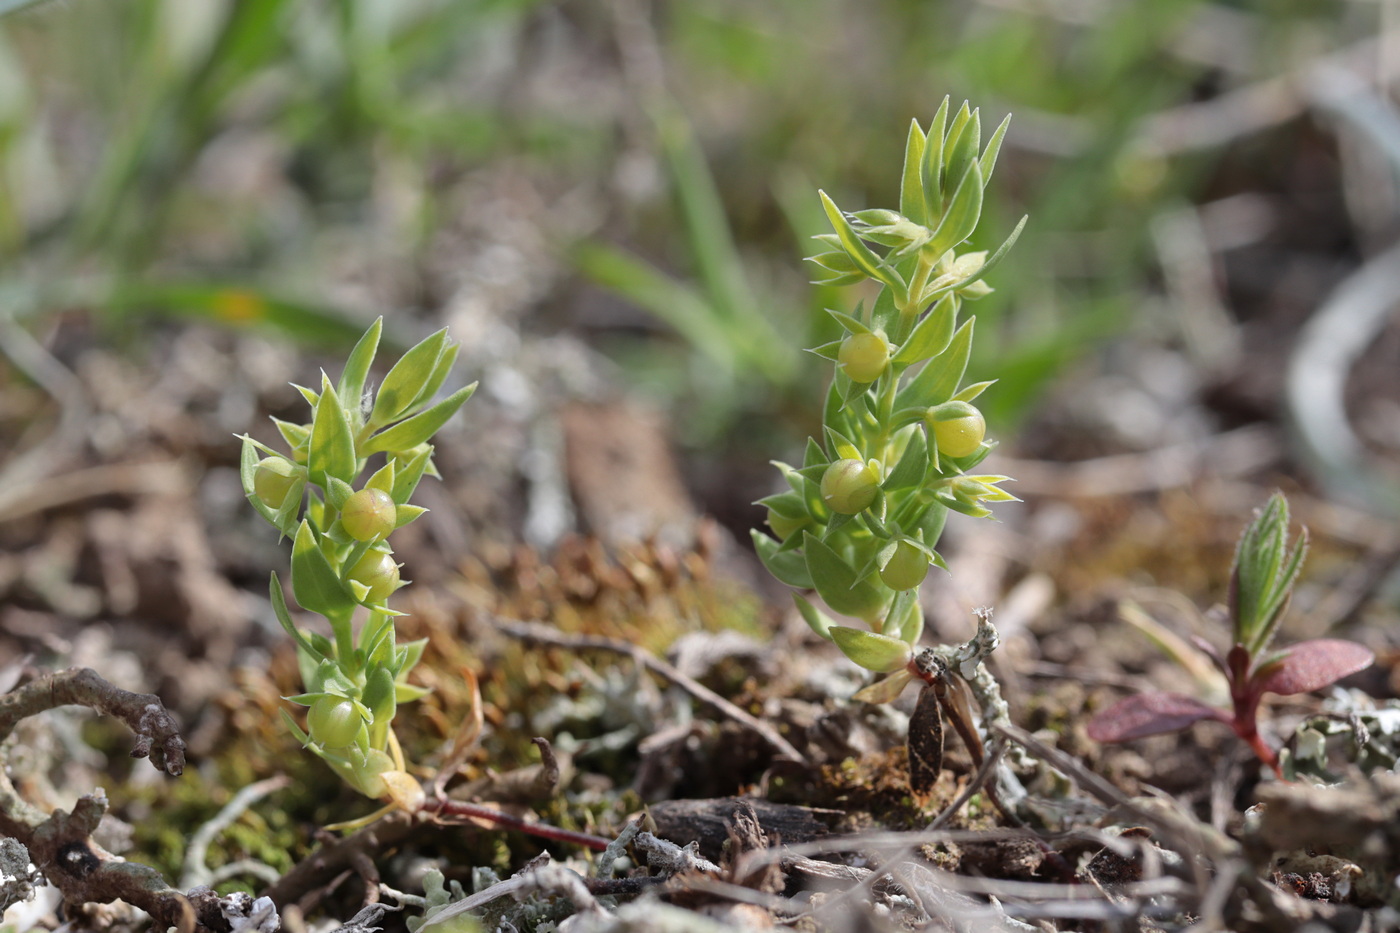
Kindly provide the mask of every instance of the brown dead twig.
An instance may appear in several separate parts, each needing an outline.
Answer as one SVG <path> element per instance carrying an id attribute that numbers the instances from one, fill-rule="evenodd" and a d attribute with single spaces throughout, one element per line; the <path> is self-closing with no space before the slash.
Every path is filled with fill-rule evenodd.
<path id="1" fill-rule="evenodd" d="M 115 857 L 90 839 L 107 809 L 107 799 L 100 790 L 80 798 L 70 813 L 58 809 L 46 815 L 23 799 L 0 766 L 0 834 L 12 836 L 25 845 L 35 866 L 61 891 L 65 904 L 75 908 L 89 902 L 106 903 L 121 899 L 152 914 L 162 928 L 175 927 L 184 933 L 205 929 L 227 929 L 217 897 L 211 890 L 190 897 L 171 887 L 154 868 Z M 74 668 L 37 677 L 0 697 L 0 742 L 4 742 L 21 720 L 60 706 L 82 706 L 123 721 L 137 738 L 132 757 L 149 757 L 155 767 L 174 777 L 183 772 L 185 747 L 175 720 L 155 695 L 132 693 L 115 687 L 88 668 Z"/>
<path id="2" fill-rule="evenodd" d="M 749 729 L 761 737 L 784 756 L 802 765 L 808 765 L 806 757 L 771 727 L 639 646 L 625 641 L 605 637 L 565 633 L 543 624 L 524 622 L 491 614 L 490 621 L 499 631 L 520 640 L 578 651 L 597 650 L 628 656 L 637 664 L 679 686 L 692 696 Z"/>

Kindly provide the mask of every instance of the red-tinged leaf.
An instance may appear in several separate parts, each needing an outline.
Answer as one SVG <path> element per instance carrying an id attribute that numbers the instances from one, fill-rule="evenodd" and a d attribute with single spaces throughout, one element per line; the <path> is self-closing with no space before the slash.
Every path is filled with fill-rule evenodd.
<path id="1" fill-rule="evenodd" d="M 1264 666 L 1255 678 L 1259 691 L 1287 695 L 1309 692 L 1328 686 L 1345 677 L 1368 667 L 1374 660 L 1373 652 L 1359 644 L 1341 639 L 1317 639 L 1298 643 L 1285 650 L 1281 658 Z"/>
<path id="2" fill-rule="evenodd" d="M 1227 713 L 1184 695 L 1160 692 L 1131 695 L 1094 716 L 1087 727 L 1088 735 L 1096 741 L 1109 743 L 1126 741 L 1147 736 L 1181 730 L 1199 721 L 1210 719 L 1225 722 L 1230 721 Z"/>

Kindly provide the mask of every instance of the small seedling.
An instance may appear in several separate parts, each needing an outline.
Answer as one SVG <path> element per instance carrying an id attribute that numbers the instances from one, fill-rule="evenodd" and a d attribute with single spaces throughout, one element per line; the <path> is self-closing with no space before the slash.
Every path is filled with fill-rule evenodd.
<path id="1" fill-rule="evenodd" d="M 942 715 L 947 714 L 976 755 L 981 749 L 968 708 L 961 716 L 952 701 L 962 682 L 935 668 L 943 663 L 929 649 L 915 651 L 925 623 L 918 593 L 932 566 L 947 567 L 935 549 L 949 510 L 990 518 L 988 503 L 1016 499 L 999 487 L 1009 476 L 970 474 L 992 449 L 984 418 L 973 402 L 991 382 L 962 386 L 973 337 L 973 318 L 958 321 L 962 304 L 992 291 L 983 278 L 1001 261 L 1023 229 L 1025 218 L 993 253 L 966 249 L 981 219 L 984 189 L 992 175 L 1009 116 L 982 147 L 979 112 L 964 104 L 952 117 L 946 97 L 926 132 L 914 121 L 906 145 L 899 208 L 844 213 L 824 192 L 819 195 L 834 232 L 816 237 L 827 249 L 812 258 L 823 285 L 876 284 L 878 292 L 868 307 L 828 312 L 844 331 L 842 337 L 810 351 L 834 363 L 835 373 L 824 403 L 822 439 L 809 439 L 800 468 L 775 462 L 790 489 L 762 500 L 773 537 L 754 530 L 755 549 L 774 577 L 799 590 L 815 590 L 831 611 L 862 620 L 865 627 L 842 625 L 801 595 L 793 595 L 806 622 L 859 666 L 887 676 L 856 694 L 866 702 L 892 702 L 914 678 L 926 682 L 910 730 L 911 785 L 918 796 L 928 793 L 942 765 Z M 995 632 L 984 619 L 972 655 L 961 658 L 983 707 L 1005 708 L 981 660 L 996 644 Z"/>
<path id="2" fill-rule="evenodd" d="M 292 621 L 279 578 L 272 573 L 269 595 L 278 620 L 295 641 L 306 692 L 286 699 L 308 708 L 305 730 L 283 709 L 283 718 L 299 739 L 362 794 L 412 807 L 421 801 L 421 788 L 408 774 L 391 724 L 399 704 L 421 697 L 426 691 L 407 682 L 407 676 L 421 655 L 427 639 L 398 644 L 389 597 L 405 584 L 388 541 L 392 533 L 426 511 L 408 502 L 423 475 L 436 475 L 429 440 L 474 392 L 475 383 L 432 403 L 449 374 L 459 348 L 440 330 L 405 353 L 374 392 L 365 383 L 379 344 L 382 319 L 372 325 L 353 349 L 337 384 L 323 373 L 319 391 L 298 387 L 312 409 L 311 422 L 300 425 L 273 419 L 289 450 L 285 455 L 244 435 L 241 474 L 246 496 L 259 514 L 292 541 L 291 588 L 300 608 L 324 616 L 331 634 L 299 629 Z M 361 484 L 359 478 L 374 455 L 382 455 L 384 464 Z M 356 634 L 353 622 L 362 609 L 366 619 Z"/>
<path id="3" fill-rule="evenodd" d="M 1189 696 L 1166 692 L 1150 692 L 1127 697 L 1092 718 L 1087 733 L 1099 742 L 1119 742 L 1184 729 L 1205 719 L 1226 723 L 1260 760 L 1283 778 L 1277 754 L 1261 737 L 1256 719 L 1263 694 L 1291 695 L 1320 689 L 1369 666 L 1375 658 L 1365 646 L 1339 639 L 1311 639 L 1274 652 L 1269 649 L 1290 599 L 1307 550 L 1307 532 L 1304 528 L 1291 549 L 1288 544 L 1289 512 L 1285 497 L 1277 492 L 1244 531 L 1235 551 L 1228 597 L 1228 612 L 1233 628 L 1233 643 L 1224 655 L 1204 639 L 1192 638 L 1195 644 L 1223 674 L 1230 690 L 1231 710 L 1222 710 Z"/>

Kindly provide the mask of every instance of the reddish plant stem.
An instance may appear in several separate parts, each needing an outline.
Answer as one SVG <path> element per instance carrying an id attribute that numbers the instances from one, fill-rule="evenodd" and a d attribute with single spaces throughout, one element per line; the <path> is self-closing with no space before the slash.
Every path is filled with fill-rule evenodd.
<path id="1" fill-rule="evenodd" d="M 611 840 L 590 834 L 567 830 L 542 823 L 528 821 L 485 806 L 451 799 L 429 798 L 422 806 L 422 810 L 452 817 L 481 819 L 503 827 L 520 831 L 530 835 L 556 841 L 573 843 L 600 852 L 611 844 Z"/>

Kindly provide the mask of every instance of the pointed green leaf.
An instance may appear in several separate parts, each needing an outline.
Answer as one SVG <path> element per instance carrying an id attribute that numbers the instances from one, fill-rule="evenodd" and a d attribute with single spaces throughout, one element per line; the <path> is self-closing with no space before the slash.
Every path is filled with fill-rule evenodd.
<path id="1" fill-rule="evenodd" d="M 353 487 L 348 483 L 332 476 L 326 486 L 327 499 L 337 511 L 343 509 L 345 503 L 354 492 Z"/>
<path id="2" fill-rule="evenodd" d="M 360 402 L 368 372 L 376 354 L 382 329 L 383 320 L 382 316 L 377 318 L 361 337 L 349 355 L 337 387 L 337 395 L 347 403 L 356 414 L 355 421 L 359 423 Z"/>
<path id="3" fill-rule="evenodd" d="M 861 271 L 866 275 L 885 284 L 900 298 L 907 300 L 907 285 L 894 269 L 884 264 L 880 258 L 864 244 L 835 203 L 823 192 L 819 191 L 823 206 L 829 220 L 840 239 L 843 248 Z"/>
<path id="4" fill-rule="evenodd" d="M 920 169 L 921 184 L 924 204 L 924 224 L 934 225 L 942 215 L 943 155 L 950 98 L 945 96 L 927 132 Z"/>
<path id="5" fill-rule="evenodd" d="M 475 391 L 478 383 L 473 383 L 454 393 L 432 407 L 371 437 L 365 446 L 365 454 L 385 451 L 410 449 L 426 442 L 449 420 Z"/>
<path id="6" fill-rule="evenodd" d="M 947 348 L 952 338 L 956 321 L 957 301 L 953 295 L 948 295 L 938 302 L 919 322 L 910 336 L 893 357 L 895 363 L 912 364 L 928 359 L 941 353 Z"/>
<path id="7" fill-rule="evenodd" d="M 983 189 L 979 169 L 975 162 L 969 168 L 955 192 L 948 208 L 933 236 L 925 248 L 926 254 L 935 260 L 964 241 L 975 231 L 980 219 L 983 200 Z M 966 284 L 966 280 L 958 286 Z"/>
<path id="8" fill-rule="evenodd" d="M 404 417 L 417 412 L 427 405 L 445 382 L 458 356 L 460 344 L 449 343 L 439 357 L 432 373 L 412 403 L 399 417 Z"/>
<path id="9" fill-rule="evenodd" d="M 444 328 L 429 336 L 406 352 L 392 368 L 379 388 L 368 424 L 376 428 L 392 423 L 411 406 L 435 371 L 447 341 L 447 330 Z"/>
<path id="10" fill-rule="evenodd" d="M 855 569 L 826 543 L 808 532 L 804 532 L 803 550 L 809 572 L 818 593 L 833 610 L 844 615 L 863 618 L 876 616 L 884 608 L 888 593 L 869 581 L 858 578 Z"/>
<path id="11" fill-rule="evenodd" d="M 896 403 L 899 408 L 931 407 L 950 400 L 963 376 L 969 358 L 975 318 L 969 317 L 955 334 L 947 349 L 929 361 L 899 394 Z"/>
<path id="12" fill-rule="evenodd" d="M 915 429 L 910 436 L 900 457 L 893 469 L 882 485 L 888 493 L 903 489 L 920 487 L 927 476 L 929 463 L 926 437 L 923 431 Z"/>
<path id="13" fill-rule="evenodd" d="M 786 585 L 802 589 L 813 589 L 813 583 L 804 558 L 801 554 L 791 550 L 783 551 L 777 541 L 756 529 L 750 529 L 756 553 L 772 575 Z"/>
<path id="14" fill-rule="evenodd" d="M 328 377 L 323 374 L 323 388 L 315 409 L 307 463 L 311 479 L 323 487 L 328 485 L 329 478 L 333 477 L 352 483 L 358 471 L 353 435 L 344 409 Z"/>
<path id="15" fill-rule="evenodd" d="M 1001 145 L 1011 120 L 1012 115 L 1008 114 L 999 125 L 988 142 L 979 161 L 982 179 L 984 187 L 989 183 L 994 170 Z"/>
<path id="16" fill-rule="evenodd" d="M 275 572 L 271 574 L 269 593 L 271 604 L 278 622 L 292 638 L 299 648 L 308 656 L 318 661 L 325 659 L 325 655 L 316 649 L 301 631 L 293 623 L 278 576 Z"/>
<path id="17" fill-rule="evenodd" d="M 291 560 L 293 593 L 301 608 L 331 616 L 347 614 L 354 609 L 355 600 L 321 550 L 309 522 L 303 520 L 295 535 Z"/>
<path id="18" fill-rule="evenodd" d="M 950 135 L 945 154 L 945 164 L 944 183 L 946 189 L 960 187 L 966 180 L 966 175 L 977 162 L 981 146 L 980 131 L 980 112 L 976 108 L 969 111 L 966 102 L 960 111 Z"/>
<path id="19" fill-rule="evenodd" d="M 857 318 L 842 312 L 831 309 L 826 309 L 826 313 L 839 323 L 840 323 L 845 330 L 853 334 L 870 334 L 872 330 Z"/>
<path id="20" fill-rule="evenodd" d="M 822 612 L 809 601 L 798 594 L 793 594 L 793 598 L 800 614 L 814 632 L 823 638 L 831 641 L 830 629 L 835 623 L 833 619 Z"/>
<path id="21" fill-rule="evenodd" d="M 926 223 L 926 210 L 924 202 L 921 177 L 922 163 L 925 144 L 925 136 L 916 120 L 912 120 L 907 138 L 900 193 L 900 212 L 916 224 Z"/>

